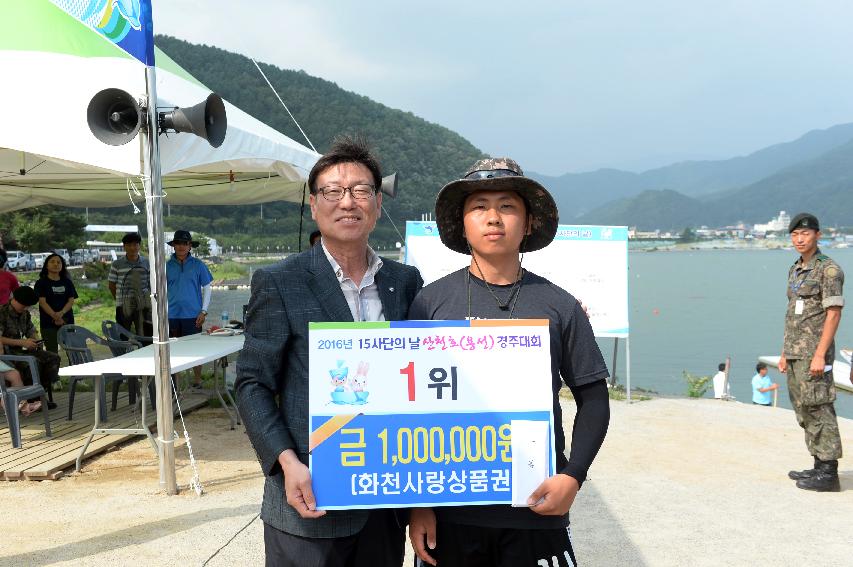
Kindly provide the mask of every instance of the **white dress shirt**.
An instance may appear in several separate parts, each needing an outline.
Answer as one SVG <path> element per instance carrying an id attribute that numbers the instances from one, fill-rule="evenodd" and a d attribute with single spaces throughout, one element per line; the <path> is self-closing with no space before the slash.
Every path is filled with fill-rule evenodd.
<path id="1" fill-rule="evenodd" d="M 332 267 L 351 312 L 354 321 L 385 321 L 384 313 L 375 278 L 376 274 L 383 265 L 381 258 L 368 246 L 367 253 L 368 268 L 358 287 L 343 271 L 341 267 L 330 253 L 321 237 L 321 245 L 326 256 Z"/>

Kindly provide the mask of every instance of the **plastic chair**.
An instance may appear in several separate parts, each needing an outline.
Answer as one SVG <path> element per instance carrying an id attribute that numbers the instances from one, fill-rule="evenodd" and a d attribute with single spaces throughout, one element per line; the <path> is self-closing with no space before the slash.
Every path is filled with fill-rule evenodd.
<path id="1" fill-rule="evenodd" d="M 116 343 L 120 341 L 109 341 L 78 325 L 67 324 L 60 327 L 58 335 L 58 343 L 66 353 L 70 367 L 71 366 L 95 361 L 88 344 L 89 342 L 110 347 L 112 343 Z M 106 382 L 112 382 L 114 393 L 117 392 L 118 387 L 125 377 L 119 374 L 104 374 L 101 391 L 97 393 L 101 398 L 101 421 L 107 421 L 106 412 Z M 72 376 L 69 380 L 69 397 L 68 420 L 72 420 L 73 408 L 77 383 L 82 380 L 94 379 L 94 376 Z M 127 341 L 123 346 L 132 346 Z"/>
<path id="2" fill-rule="evenodd" d="M 46 391 L 41 384 L 38 369 L 38 365 L 34 357 L 30 356 L 8 355 L 0 355 L 0 360 L 7 362 L 20 361 L 29 364 L 33 385 L 12 388 L 5 385 L 5 381 L 0 377 L 0 396 L 4 405 L 6 418 L 10 431 L 13 448 L 22 448 L 20 424 L 18 412 L 18 403 L 23 400 L 40 397 L 42 404 L 42 411 L 44 419 L 45 435 L 48 439 L 52 437 Z"/>
<path id="3" fill-rule="evenodd" d="M 153 343 L 153 337 L 138 335 L 127 329 L 115 321 L 109 320 L 103 320 L 101 328 L 104 335 L 108 340 L 137 342 L 140 347 L 149 345 Z"/>
<path id="4" fill-rule="evenodd" d="M 149 337 L 137 335 L 116 322 L 111 320 L 103 320 L 101 328 L 104 335 L 108 340 L 116 342 L 127 342 L 132 344 L 137 349 L 153 343 L 153 337 Z M 138 381 L 139 377 L 130 377 L 128 381 L 129 402 L 134 405 L 138 389 Z M 151 380 L 144 380 L 148 385 L 148 398 L 151 402 L 152 408 L 156 409 L 155 383 Z M 112 410 L 114 411 L 117 404 L 118 390 L 114 388 L 113 393 Z M 118 356 L 134 349 L 132 348 L 120 353 L 121 347 L 115 350 L 111 347 L 114 356 Z"/>

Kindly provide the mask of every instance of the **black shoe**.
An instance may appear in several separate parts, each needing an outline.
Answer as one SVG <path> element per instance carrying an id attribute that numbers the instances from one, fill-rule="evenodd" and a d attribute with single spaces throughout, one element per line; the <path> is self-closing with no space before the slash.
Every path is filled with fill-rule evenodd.
<path id="1" fill-rule="evenodd" d="M 796 486 L 801 489 L 822 492 L 840 492 L 840 481 L 837 472 L 837 459 L 830 461 L 820 461 L 816 468 L 815 474 L 808 478 L 801 479 L 796 482 Z"/>
<path id="2" fill-rule="evenodd" d="M 58 407 L 56 403 L 49 400 L 47 404 L 48 410 L 52 410 L 57 408 Z"/>
<path id="3" fill-rule="evenodd" d="M 821 461 L 816 457 L 814 457 L 814 468 L 798 471 L 791 471 L 788 473 L 788 477 L 793 480 L 797 480 L 809 478 L 813 477 L 817 472 L 817 466 Z"/>

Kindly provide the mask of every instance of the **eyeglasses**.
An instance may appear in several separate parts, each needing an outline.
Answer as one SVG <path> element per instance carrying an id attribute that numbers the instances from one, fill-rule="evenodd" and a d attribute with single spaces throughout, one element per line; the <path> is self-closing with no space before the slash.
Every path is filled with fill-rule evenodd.
<path id="1" fill-rule="evenodd" d="M 338 201 L 342 200 L 346 192 L 349 192 L 353 199 L 358 200 L 367 200 L 374 196 L 375 192 L 375 186 L 368 184 L 357 184 L 350 187 L 345 187 L 333 185 L 326 186 L 318 189 L 318 192 L 322 194 L 325 199 L 331 201 Z"/>
<path id="2" fill-rule="evenodd" d="M 496 169 L 494 170 L 483 170 L 475 171 L 465 176 L 464 179 L 485 179 L 501 177 L 520 176 L 520 174 L 512 170 L 506 169 Z"/>

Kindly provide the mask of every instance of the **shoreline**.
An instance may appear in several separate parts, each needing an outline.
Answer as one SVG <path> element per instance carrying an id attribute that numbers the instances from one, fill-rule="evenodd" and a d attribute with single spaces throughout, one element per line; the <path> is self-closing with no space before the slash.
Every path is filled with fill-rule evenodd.
<path id="1" fill-rule="evenodd" d="M 629 240 L 628 245 L 629 252 L 676 252 L 710 250 L 744 250 L 748 251 L 767 250 L 794 250 L 788 239 L 775 239 L 770 241 L 762 240 L 752 240 L 748 241 L 742 240 L 722 239 L 706 240 L 684 243 L 670 241 L 666 244 L 651 244 L 659 241 L 652 241 L 646 246 L 642 245 L 643 240 Z"/>

